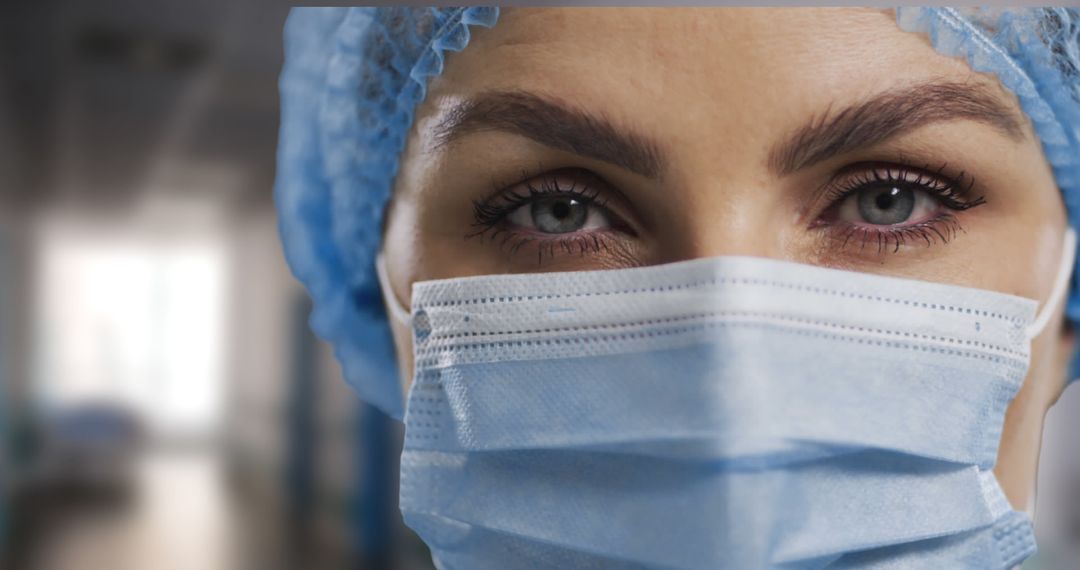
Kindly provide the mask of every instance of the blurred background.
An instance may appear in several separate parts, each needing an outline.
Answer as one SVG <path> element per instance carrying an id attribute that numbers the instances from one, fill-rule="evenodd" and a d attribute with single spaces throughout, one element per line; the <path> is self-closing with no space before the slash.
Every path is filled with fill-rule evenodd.
<path id="1" fill-rule="evenodd" d="M 396 503 L 401 427 L 359 401 L 345 385 L 328 346 L 313 337 L 306 324 L 310 304 L 281 257 L 272 198 L 278 114 L 277 78 L 282 60 L 281 32 L 288 6 L 274 1 L 41 1 L 5 4 L 0 14 L 0 569 L 244 569 L 431 568 L 424 546 L 402 526 Z M 1080 388 L 1071 389 L 1050 416 L 1044 451 L 1038 523 L 1041 557 L 1025 567 L 1080 568 Z"/>
<path id="2" fill-rule="evenodd" d="M 344 383 L 330 349 L 307 329 L 308 299 L 286 268 L 279 245 L 272 196 L 278 123 L 277 79 L 282 59 L 281 31 L 289 7 L 278 1 L 42 1 L 2 4 L 0 17 L 0 398 L 0 569 L 132 569 L 431 568 L 425 547 L 402 526 L 396 500 L 400 427 L 361 403 Z"/>

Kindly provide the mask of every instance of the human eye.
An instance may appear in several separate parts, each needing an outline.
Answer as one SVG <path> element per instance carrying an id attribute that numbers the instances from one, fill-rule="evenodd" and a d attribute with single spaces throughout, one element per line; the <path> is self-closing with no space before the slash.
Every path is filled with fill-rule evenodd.
<path id="1" fill-rule="evenodd" d="M 904 165 L 872 163 L 854 165 L 843 170 L 827 184 L 827 207 L 813 225 L 826 231 L 833 238 L 839 241 L 841 249 L 856 246 L 862 251 L 869 245 L 876 253 L 897 252 L 905 246 L 930 246 L 936 243 L 947 243 L 963 230 L 957 214 L 985 203 L 983 196 L 973 196 L 974 179 L 963 172 L 952 178 L 943 174 L 947 164 L 933 170 L 926 166 L 919 168 Z"/>
<path id="2" fill-rule="evenodd" d="M 580 169 L 562 169 L 536 175 L 497 191 L 494 195 L 473 203 L 474 231 L 465 237 L 482 237 L 501 246 L 511 255 L 534 255 L 538 263 L 551 258 L 567 255 L 586 256 L 592 254 L 609 253 L 623 241 L 636 235 L 626 218 L 625 205 L 612 203 L 620 200 L 617 191 L 594 173 Z"/>

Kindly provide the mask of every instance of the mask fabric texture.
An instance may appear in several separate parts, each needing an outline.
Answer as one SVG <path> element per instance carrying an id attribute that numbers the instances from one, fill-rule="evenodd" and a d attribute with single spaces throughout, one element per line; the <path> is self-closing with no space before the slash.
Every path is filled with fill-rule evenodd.
<path id="1" fill-rule="evenodd" d="M 441 569 L 564 568 L 1010 568 L 1035 552 L 1029 516 L 1011 509 L 992 473 L 1006 410 L 1026 375 L 1037 301 L 1007 294 L 759 258 L 719 257 L 634 269 L 463 278 L 416 283 L 412 294 L 415 373 L 407 407 L 400 503 L 406 522 L 422 536 Z M 1061 272 L 1067 285 L 1074 239 L 1070 230 Z M 1053 310 L 1055 293 L 1043 311 Z"/>

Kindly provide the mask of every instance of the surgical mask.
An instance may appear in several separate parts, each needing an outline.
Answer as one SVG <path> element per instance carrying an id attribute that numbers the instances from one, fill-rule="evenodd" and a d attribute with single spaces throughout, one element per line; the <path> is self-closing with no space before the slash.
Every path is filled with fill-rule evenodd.
<path id="1" fill-rule="evenodd" d="M 1001 293 L 760 258 L 718 257 L 634 269 L 459 278 L 415 283 L 411 300 L 415 371 L 407 407 L 399 502 L 406 521 L 428 544 L 442 570 L 526 568 L 1010 568 L 1035 552 L 1030 517 L 1011 508 L 993 473 L 1005 412 L 1028 371 L 1031 340 L 1043 330 L 1065 293 L 1075 253 L 1075 235 L 1070 228 L 1053 292 L 1036 317 L 1037 301 Z"/>

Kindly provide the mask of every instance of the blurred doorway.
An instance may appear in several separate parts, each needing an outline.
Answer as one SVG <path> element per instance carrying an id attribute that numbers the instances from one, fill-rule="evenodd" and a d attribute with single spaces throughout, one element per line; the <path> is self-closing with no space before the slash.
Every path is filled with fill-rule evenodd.
<path id="1" fill-rule="evenodd" d="M 93 223 L 67 221 L 42 225 L 38 254 L 39 294 L 36 310 L 36 400 L 50 410 L 62 411 L 90 404 L 105 405 L 130 412 L 154 443 L 196 442 L 212 443 L 219 429 L 222 405 L 225 273 L 222 241 L 213 231 L 174 235 L 164 234 L 151 224 L 85 226 Z"/>

